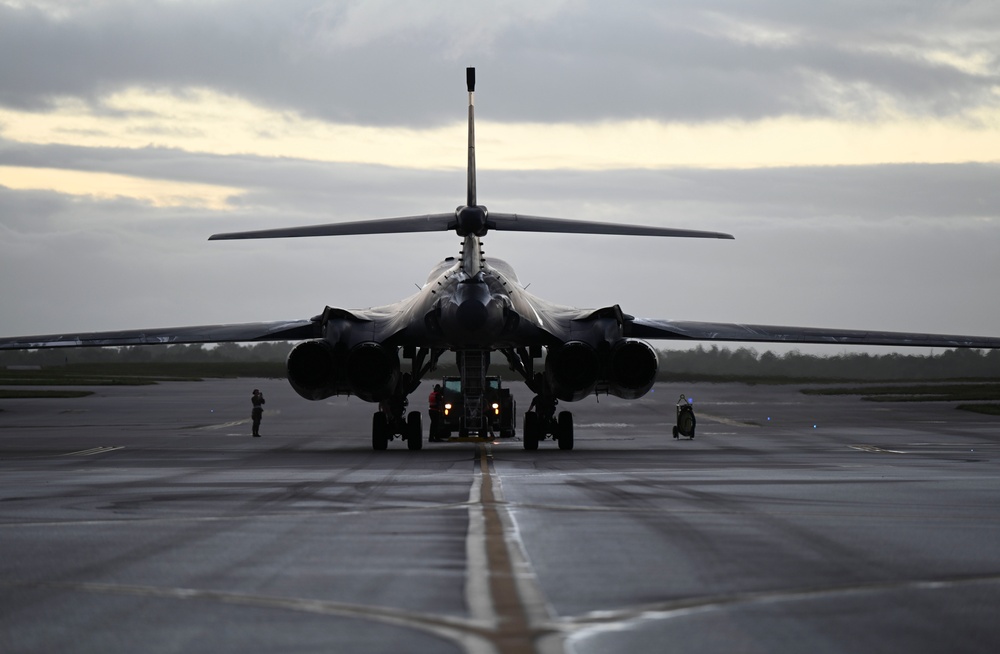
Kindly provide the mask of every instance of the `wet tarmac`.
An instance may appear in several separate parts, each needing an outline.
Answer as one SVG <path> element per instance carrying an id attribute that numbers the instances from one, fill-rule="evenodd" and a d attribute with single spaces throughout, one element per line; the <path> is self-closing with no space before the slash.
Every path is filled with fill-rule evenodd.
<path id="1" fill-rule="evenodd" d="M 561 452 L 551 440 L 529 453 L 517 442 L 427 444 L 417 453 L 395 440 L 385 452 L 371 451 L 371 406 L 351 397 L 308 403 L 279 380 L 228 380 L 99 389 L 87 399 L 0 400 L 0 652 L 605 652 L 996 652 L 1000 638 L 1000 418 L 961 412 L 948 403 L 869 403 L 854 397 L 805 396 L 797 388 L 730 384 L 665 385 L 641 400 L 593 399 L 561 407 L 575 412 L 576 449 Z M 672 439 L 673 403 L 681 391 L 694 398 L 699 424 L 695 440 Z M 250 437 L 250 390 L 263 388 L 268 401 L 259 440 Z M 424 410 L 422 390 L 414 394 L 414 408 Z"/>

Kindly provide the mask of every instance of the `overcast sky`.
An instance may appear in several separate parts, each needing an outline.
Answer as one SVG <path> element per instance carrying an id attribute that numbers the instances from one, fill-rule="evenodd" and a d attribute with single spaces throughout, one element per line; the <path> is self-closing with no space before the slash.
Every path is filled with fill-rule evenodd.
<path id="1" fill-rule="evenodd" d="M 508 260 L 534 294 L 581 308 L 617 304 L 642 317 L 1000 335 L 1000 8 L 994 0 L 943 3 L 931 0 L 745 1 L 319 0 L 0 0 L 0 336 L 308 318 L 327 305 L 358 309 L 410 296 L 436 261 L 458 252 L 459 238 L 447 233 L 208 243 L 211 233 L 450 211 L 465 200 L 465 66 L 476 66 L 478 200 L 495 211 L 730 232 L 735 242 L 491 233 L 483 242 L 488 255 Z"/>

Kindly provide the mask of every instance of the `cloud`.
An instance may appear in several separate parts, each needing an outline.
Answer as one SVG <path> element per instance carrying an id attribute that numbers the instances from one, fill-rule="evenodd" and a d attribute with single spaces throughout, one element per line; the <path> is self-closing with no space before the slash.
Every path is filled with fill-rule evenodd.
<path id="1" fill-rule="evenodd" d="M 844 217 L 872 220 L 907 219 L 963 219 L 994 220 L 1000 217 L 1000 163 L 965 163 L 961 164 L 822 165 L 740 169 L 673 168 L 665 169 L 569 170 L 480 169 L 479 182 L 481 200 L 495 210 L 563 216 L 568 206 L 594 220 L 665 221 L 677 218 L 707 223 L 715 219 L 829 220 Z M 24 169 L 51 168 L 169 182 L 174 184 L 238 190 L 240 196 L 230 197 L 228 209 L 244 211 L 222 219 L 237 222 L 252 209 L 263 220 L 347 220 L 393 215 L 447 211 L 464 199 L 465 170 L 460 169 L 396 168 L 379 164 L 365 165 L 251 155 L 225 156 L 165 148 L 106 148 L 60 145 L 34 145 L 0 140 L 0 167 Z"/>
<path id="2" fill-rule="evenodd" d="M 164 180 L 151 180 L 131 175 L 118 175 L 103 173 L 91 173 L 53 168 L 32 168 L 0 166 L 0 177 L 6 187 L 13 189 L 40 189 L 57 190 L 61 193 L 106 198 L 125 197 L 142 200 L 156 206 L 206 207 L 216 209 L 227 209 L 229 200 L 240 193 L 239 189 L 222 187 L 199 183 L 177 183 Z"/>
<path id="3" fill-rule="evenodd" d="M 901 113 L 911 116 L 963 117 L 972 109 L 996 106 L 996 62 L 1000 24 L 988 1 L 948 5 L 851 2 L 831 8 L 788 2 L 634 2 L 610 4 L 596 1 L 476 4 L 448 1 L 412 3 L 225 0 L 214 2 L 84 2 L 59 14 L 35 4 L 0 5 L 0 104 L 37 111 L 68 95 L 99 106 L 103 97 L 137 86 L 173 90 L 207 88 L 266 107 L 340 123 L 426 127 L 452 121 L 453 93 L 465 65 L 480 66 L 494 117 L 502 121 L 566 122 L 647 119 L 674 122 L 762 119 L 789 116 L 813 118 L 876 117 Z"/>
<path id="4" fill-rule="evenodd" d="M 611 121 L 595 124 L 501 123 L 487 119 L 477 119 L 480 168 L 499 170 L 575 168 L 590 169 L 687 167 L 734 168 L 804 165 L 862 165 L 905 162 L 952 163 L 995 161 L 1000 150 L 1000 120 L 985 113 L 977 126 L 964 121 L 911 120 L 898 115 L 894 120 L 853 123 L 785 118 L 765 121 L 680 124 L 651 121 Z M 145 148 L 150 146 L 219 155 L 244 155 L 419 168 L 453 169 L 465 166 L 465 127 L 461 111 L 453 111 L 456 120 L 447 126 L 426 129 L 381 127 L 330 123 L 286 111 L 271 110 L 207 90 L 190 90 L 180 95 L 134 87 L 103 99 L 103 107 L 113 112 L 96 111 L 77 101 L 62 101 L 46 113 L 0 108 L 0 133 L 8 140 L 31 144 L 63 144 L 94 148 Z"/>

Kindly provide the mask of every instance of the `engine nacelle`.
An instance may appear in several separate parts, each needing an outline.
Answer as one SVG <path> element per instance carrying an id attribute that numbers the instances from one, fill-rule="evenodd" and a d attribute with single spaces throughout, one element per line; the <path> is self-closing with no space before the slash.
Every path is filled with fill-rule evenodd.
<path id="1" fill-rule="evenodd" d="M 363 342 L 352 348 L 348 356 L 346 373 L 348 382 L 354 394 L 367 402 L 377 402 L 390 397 L 400 381 L 401 376 L 398 349 L 394 347 L 389 348 L 375 342 Z"/>
<path id="2" fill-rule="evenodd" d="M 334 395 L 349 394 L 351 391 L 346 378 L 346 348 L 336 348 L 324 340 L 313 340 L 300 343 L 289 352 L 286 364 L 289 383 L 298 394 L 307 400 L 321 400 Z"/>
<path id="3" fill-rule="evenodd" d="M 400 379 L 400 369 L 397 349 L 385 347 L 378 343 L 370 342 L 360 343 L 349 350 L 342 344 L 332 345 L 324 340 L 311 340 L 296 345 L 289 354 L 287 361 L 288 380 L 291 386 L 302 397 L 309 400 L 320 400 L 336 395 L 353 394 L 366 401 L 377 402 L 390 396 Z"/>
<path id="4" fill-rule="evenodd" d="M 547 383 L 558 399 L 565 401 L 577 401 L 592 393 L 596 387 L 600 373 L 600 359 L 595 349 L 588 344 L 580 341 L 570 341 L 556 348 L 550 348 L 545 363 L 545 372 Z"/>
<path id="5" fill-rule="evenodd" d="M 658 358 L 654 349 L 644 341 L 632 339 L 626 339 L 617 343 L 611 350 L 607 369 L 608 375 L 608 393 L 626 399 L 636 399 L 646 394 L 652 387 L 655 381 L 658 369 Z"/>

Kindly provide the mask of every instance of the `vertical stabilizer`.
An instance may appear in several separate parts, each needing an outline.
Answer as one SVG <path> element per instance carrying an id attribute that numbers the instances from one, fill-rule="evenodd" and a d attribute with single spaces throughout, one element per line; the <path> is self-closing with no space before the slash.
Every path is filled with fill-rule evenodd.
<path id="1" fill-rule="evenodd" d="M 467 85 L 469 98 L 468 113 L 468 119 L 469 123 L 468 132 L 468 162 L 467 195 L 466 206 L 473 207 L 477 206 L 475 149 L 474 110 L 475 67 L 467 67 Z"/>

